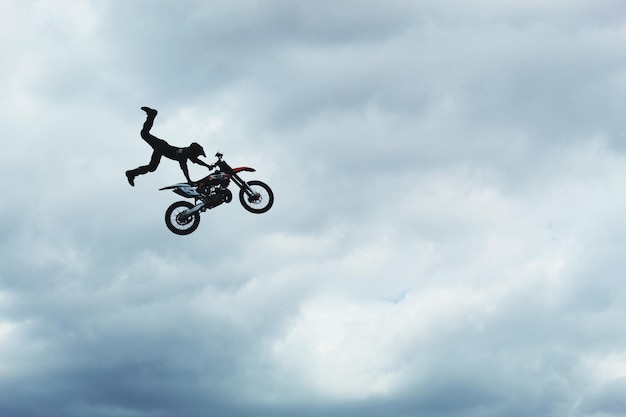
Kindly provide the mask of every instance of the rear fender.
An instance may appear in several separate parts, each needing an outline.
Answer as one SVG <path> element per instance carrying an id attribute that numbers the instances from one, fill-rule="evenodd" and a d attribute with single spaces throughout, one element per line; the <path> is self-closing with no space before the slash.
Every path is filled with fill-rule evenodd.
<path id="1" fill-rule="evenodd" d="M 197 189 L 197 186 L 186 183 L 181 183 L 173 185 L 164 187 L 158 190 L 171 190 L 175 193 L 184 197 L 191 198 L 200 196 L 200 195 Z"/>
<path id="2" fill-rule="evenodd" d="M 159 189 L 160 190 L 166 190 L 179 188 L 190 187 L 191 185 L 187 183 L 180 183 L 176 184 L 164 187 Z"/>

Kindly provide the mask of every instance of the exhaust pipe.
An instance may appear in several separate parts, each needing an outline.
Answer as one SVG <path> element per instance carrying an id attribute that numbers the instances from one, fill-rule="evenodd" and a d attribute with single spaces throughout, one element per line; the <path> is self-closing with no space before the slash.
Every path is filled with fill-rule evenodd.
<path id="1" fill-rule="evenodd" d="M 203 201 L 193 207 L 181 213 L 182 216 L 188 216 L 192 215 L 198 211 L 205 207 L 206 203 Z"/>

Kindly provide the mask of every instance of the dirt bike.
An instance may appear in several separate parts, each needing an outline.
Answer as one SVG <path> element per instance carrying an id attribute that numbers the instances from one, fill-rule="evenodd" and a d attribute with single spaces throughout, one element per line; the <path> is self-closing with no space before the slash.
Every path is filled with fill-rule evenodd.
<path id="1" fill-rule="evenodd" d="M 217 152 L 217 162 L 210 167 L 218 169 L 195 183 L 180 183 L 160 188 L 160 190 L 171 190 L 178 195 L 195 200 L 195 204 L 185 201 L 178 201 L 169 206 L 165 214 L 165 221 L 169 230 L 176 234 L 183 235 L 190 234 L 198 228 L 200 220 L 200 213 L 218 206 L 224 203 L 230 203 L 233 197 L 232 192 L 227 188 L 232 180 L 240 189 L 239 199 L 243 207 L 251 213 L 265 213 L 273 206 L 274 196 L 270 187 L 264 183 L 256 180 L 244 181 L 238 174 L 245 171 L 250 172 L 255 172 L 255 168 L 245 167 L 232 168 L 223 158 L 223 154 Z"/>

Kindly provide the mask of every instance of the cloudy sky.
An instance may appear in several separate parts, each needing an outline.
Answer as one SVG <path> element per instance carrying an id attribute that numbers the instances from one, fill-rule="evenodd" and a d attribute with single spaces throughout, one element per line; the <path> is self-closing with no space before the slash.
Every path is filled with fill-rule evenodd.
<path id="1" fill-rule="evenodd" d="M 626 223 L 626 120 L 626 4 L 621 0 L 265 0 L 0 0 L 0 215 L 0 414 L 25 417 L 271 416 L 602 417 L 626 415 Z M 138 178 L 132 189 L 123 172 L 149 161 L 151 149 L 139 137 L 145 104 L 159 110 L 153 133 L 180 147 L 198 140 L 211 156 L 219 149 L 231 164 L 256 167 L 245 177 L 269 183 L 277 199 L 268 214 L 250 215 L 236 201 L 203 214 L 198 231 L 183 237 L 170 233 L 162 220 L 167 206 L 181 197 L 157 189 L 185 179 L 176 163 L 164 160 L 156 172 Z M 207 170 L 191 165 L 191 178 L 201 178 Z"/>

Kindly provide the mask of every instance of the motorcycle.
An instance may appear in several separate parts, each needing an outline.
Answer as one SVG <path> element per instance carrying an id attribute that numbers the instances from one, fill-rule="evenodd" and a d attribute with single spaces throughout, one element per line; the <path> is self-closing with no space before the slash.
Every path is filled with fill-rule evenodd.
<path id="1" fill-rule="evenodd" d="M 232 168 L 223 158 L 223 153 L 216 153 L 217 162 L 211 166 L 219 168 L 200 180 L 192 184 L 186 183 L 180 183 L 160 188 L 160 190 L 170 190 L 183 197 L 195 199 L 195 204 L 185 201 L 178 201 L 169 206 L 165 214 L 165 222 L 169 230 L 176 234 L 185 235 L 192 233 L 198 228 L 200 220 L 200 213 L 218 206 L 224 203 L 231 203 L 233 196 L 232 192 L 227 188 L 232 181 L 240 188 L 239 195 L 240 202 L 247 211 L 258 214 L 267 212 L 273 206 L 274 198 L 272 190 L 267 184 L 257 180 L 245 181 L 238 174 L 242 172 L 255 172 L 255 168 L 245 167 Z"/>

